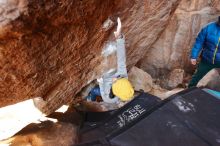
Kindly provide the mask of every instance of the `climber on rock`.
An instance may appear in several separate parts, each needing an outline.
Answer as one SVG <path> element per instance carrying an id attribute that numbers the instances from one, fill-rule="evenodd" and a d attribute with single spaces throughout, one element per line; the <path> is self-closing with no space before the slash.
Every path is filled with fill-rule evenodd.
<path id="1" fill-rule="evenodd" d="M 220 15 L 217 22 L 214 22 L 210 23 L 203 28 L 198 35 L 196 39 L 196 41 L 192 49 L 191 54 L 191 63 L 192 65 L 196 65 L 199 54 L 201 53 L 201 60 L 194 75 L 193 75 L 192 79 L 189 84 L 188 87 L 196 86 L 199 81 L 200 80 L 211 70 L 214 68 L 220 68 Z"/>
<path id="2" fill-rule="evenodd" d="M 97 86 L 92 89 L 87 97 L 87 99 L 94 101 L 95 101 L 96 97 L 97 96 L 101 96 L 103 101 L 107 103 L 116 103 L 120 101 L 128 101 L 132 99 L 134 94 L 134 90 L 131 84 L 128 80 L 128 76 L 126 66 L 126 60 L 125 45 L 125 41 L 124 37 L 121 32 L 121 22 L 119 17 L 116 22 L 118 22 L 117 29 L 114 33 L 115 39 L 116 39 L 117 63 L 117 72 L 106 73 L 101 77 L 103 78 L 98 79 L 99 86 Z"/>

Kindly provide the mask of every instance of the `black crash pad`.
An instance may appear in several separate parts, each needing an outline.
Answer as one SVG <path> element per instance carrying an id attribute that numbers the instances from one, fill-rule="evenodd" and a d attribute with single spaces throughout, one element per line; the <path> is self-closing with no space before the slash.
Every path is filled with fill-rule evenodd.
<path id="1" fill-rule="evenodd" d="M 146 117 L 141 115 L 147 114 L 153 111 L 156 107 L 161 105 L 161 103 L 162 103 L 160 99 L 152 95 L 146 93 L 142 93 L 142 94 L 135 98 L 130 102 L 123 107 L 115 111 L 100 113 L 89 113 L 86 118 L 85 125 L 86 126 L 82 128 L 80 132 L 80 141 L 84 143 L 87 142 L 93 141 L 94 139 L 97 140 L 101 138 L 104 138 L 111 133 L 111 134 L 119 132 L 128 126 L 130 126 L 134 124 L 139 119 L 144 117 Z M 95 115 L 95 119 L 99 115 L 104 118 L 98 118 L 97 122 L 91 121 L 92 115 Z M 102 116 L 106 116 L 109 115 L 108 117 L 104 117 Z"/>
<path id="2" fill-rule="evenodd" d="M 108 118 L 89 130 L 81 133 L 81 142 L 80 146 L 151 146 L 220 146 L 220 100 L 200 89 L 194 88 L 180 93 L 173 96 L 164 101 L 157 100 L 158 98 L 148 94 L 143 94 L 135 99 L 124 107 L 113 114 Z M 127 114 L 129 110 L 136 112 L 138 111 L 134 109 L 135 105 L 137 110 L 137 106 L 145 111 L 132 120 L 128 120 L 130 115 L 135 116 L 132 114 Z"/>

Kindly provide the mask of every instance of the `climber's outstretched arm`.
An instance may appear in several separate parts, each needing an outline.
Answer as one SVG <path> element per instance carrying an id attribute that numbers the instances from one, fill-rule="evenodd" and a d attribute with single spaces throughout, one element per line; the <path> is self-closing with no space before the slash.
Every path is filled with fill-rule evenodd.
<path id="1" fill-rule="evenodd" d="M 127 76 L 126 62 L 126 58 L 125 43 L 125 39 L 121 32 L 121 22 L 119 17 L 117 20 L 118 24 L 116 32 L 114 32 L 116 40 L 117 54 L 117 76 L 127 77 L 128 75 Z"/>

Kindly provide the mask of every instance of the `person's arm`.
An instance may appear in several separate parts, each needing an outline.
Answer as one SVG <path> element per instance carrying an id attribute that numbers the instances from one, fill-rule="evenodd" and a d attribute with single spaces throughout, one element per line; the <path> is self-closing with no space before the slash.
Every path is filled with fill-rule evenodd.
<path id="1" fill-rule="evenodd" d="M 206 38 L 207 32 L 207 27 L 206 27 L 202 29 L 198 35 L 195 42 L 191 52 L 191 62 L 194 66 L 196 63 L 196 59 L 197 61 L 198 56 L 202 49 Z"/>
<path id="2" fill-rule="evenodd" d="M 125 45 L 125 41 L 124 37 L 121 32 L 121 22 L 119 17 L 117 21 L 118 23 L 117 30 L 118 31 L 114 32 L 116 40 L 117 54 L 117 76 L 120 76 L 118 75 L 125 77 L 129 76 L 127 75 L 126 62 L 126 56 Z"/>
<path id="3" fill-rule="evenodd" d="M 128 76 L 127 74 L 126 61 L 126 57 L 125 44 L 125 40 L 123 35 L 122 38 L 120 38 L 116 40 L 117 44 L 116 43 L 117 51 L 117 75 L 124 76 L 122 77 L 126 77 Z"/>

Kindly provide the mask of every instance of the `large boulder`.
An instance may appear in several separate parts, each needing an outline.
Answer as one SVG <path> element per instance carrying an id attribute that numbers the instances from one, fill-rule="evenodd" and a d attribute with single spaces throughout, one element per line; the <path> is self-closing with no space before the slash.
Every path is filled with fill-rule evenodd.
<path id="1" fill-rule="evenodd" d="M 123 30 L 126 38 L 127 58 L 127 64 L 129 69 L 149 51 L 152 45 L 167 25 L 176 8 L 181 0 L 107 0 L 86 0 L 82 1 L 76 0 L 57 1 L 37 0 L 0 0 L 0 11 L 0 103 L 0 107 L 8 105 L 16 102 L 35 97 L 42 97 L 46 100 L 42 109 L 46 114 L 50 113 L 63 104 L 72 102 L 76 94 L 85 86 L 108 70 L 115 68 L 115 56 L 112 50 L 111 45 L 116 18 L 119 16 L 122 20 Z"/>
<path id="2" fill-rule="evenodd" d="M 178 68 L 186 71 L 186 73 L 193 73 L 195 68 L 190 65 L 189 58 L 191 49 L 197 35 L 203 26 L 212 21 L 216 21 L 218 16 L 220 15 L 220 0 L 213 0 L 209 1 L 205 0 L 182 0 L 169 23 L 169 24 L 165 30 L 155 44 L 151 48 L 142 60 L 138 64 L 138 66 L 148 72 L 154 78 L 160 78 L 161 80 L 166 79 L 168 74 L 173 70 Z"/>
<path id="3" fill-rule="evenodd" d="M 177 88 L 177 86 L 183 82 L 183 77 L 184 71 L 180 69 L 176 69 L 167 76 L 169 76 L 166 81 L 167 85 L 163 85 L 167 87 L 173 90 L 168 90 L 158 85 L 158 81 L 153 79 L 148 73 L 143 71 L 143 70 L 136 67 L 132 67 L 132 69 L 130 70 L 128 75 L 129 79 L 129 80 L 136 91 L 140 91 L 141 90 L 145 92 L 149 93 L 158 97 L 163 100 L 164 99 L 168 98 L 168 97 L 181 91 L 185 89 L 181 88 Z M 174 89 L 171 88 L 176 88 Z"/>
<path id="4" fill-rule="evenodd" d="M 129 72 L 128 76 L 129 80 L 136 91 L 144 90 L 142 91 L 146 92 L 149 92 L 152 88 L 153 84 L 153 80 L 151 76 L 147 73 L 140 69 L 134 66 L 134 68 L 133 66 Z"/>

